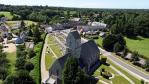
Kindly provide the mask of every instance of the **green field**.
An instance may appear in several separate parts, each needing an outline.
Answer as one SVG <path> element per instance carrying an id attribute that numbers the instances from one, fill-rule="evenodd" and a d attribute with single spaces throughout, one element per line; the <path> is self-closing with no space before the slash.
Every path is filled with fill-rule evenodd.
<path id="1" fill-rule="evenodd" d="M 15 14 L 13 15 L 9 12 L 2 11 L 1 10 L 0 15 L 4 15 L 7 19 L 8 17 L 8 20 L 12 20 L 13 16 L 20 16 Z"/>
<path id="2" fill-rule="evenodd" d="M 145 57 L 149 58 L 149 38 L 137 37 L 136 39 L 132 39 L 128 38 L 125 37 L 127 44 L 126 44 L 129 50 L 130 49 L 132 51 L 136 51 L 140 54 L 145 56 Z"/>
<path id="3" fill-rule="evenodd" d="M 18 21 L 7 21 L 6 24 L 11 27 L 14 27 L 12 26 L 16 25 L 17 22 L 20 22 Z M 28 20 L 24 20 L 24 21 L 26 25 L 27 26 L 31 26 L 29 25 L 35 24 L 36 25 L 38 23 Z"/>

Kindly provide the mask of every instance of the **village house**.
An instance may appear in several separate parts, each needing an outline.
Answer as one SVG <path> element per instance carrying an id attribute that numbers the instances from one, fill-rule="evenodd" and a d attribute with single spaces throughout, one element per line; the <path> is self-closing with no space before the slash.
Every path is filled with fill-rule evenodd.
<path id="1" fill-rule="evenodd" d="M 100 64 L 99 55 L 100 51 L 99 51 L 98 47 L 94 41 L 92 41 L 92 40 L 82 44 L 81 42 L 81 38 L 78 32 L 76 31 L 71 31 L 68 35 L 67 39 L 66 39 L 67 41 L 66 42 L 68 49 L 65 55 L 59 58 L 54 62 L 52 66 L 49 70 L 49 78 L 47 80 L 48 83 L 53 84 L 61 84 L 62 82 L 62 72 L 64 68 L 64 66 L 66 62 L 69 57 L 73 57 L 78 59 L 80 67 L 83 69 L 85 69 L 85 72 L 90 75 L 91 74 L 98 68 Z M 55 77 L 54 79 L 55 81 L 53 82 L 53 76 Z M 51 79 L 52 81 L 50 81 Z"/>

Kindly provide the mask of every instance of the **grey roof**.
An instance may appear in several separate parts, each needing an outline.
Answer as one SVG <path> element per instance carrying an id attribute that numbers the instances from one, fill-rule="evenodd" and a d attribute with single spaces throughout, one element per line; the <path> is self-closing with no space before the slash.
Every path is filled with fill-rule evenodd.
<path id="1" fill-rule="evenodd" d="M 96 57 L 98 52 L 99 54 L 100 52 L 98 48 L 98 47 L 94 41 L 91 40 L 81 45 L 81 53 L 80 58 L 81 60 L 85 65 L 88 64 L 89 60 L 90 60 L 93 58 L 91 57 L 96 58 L 98 59 L 98 57 Z"/>
<path id="2" fill-rule="evenodd" d="M 18 37 L 15 42 L 17 44 L 22 44 L 24 41 L 19 37 Z"/>
<path id="3" fill-rule="evenodd" d="M 52 65 L 53 66 L 49 69 L 49 73 L 50 77 L 52 75 L 54 75 L 61 79 L 61 77 L 62 71 L 64 67 L 68 57 L 70 56 L 70 53 L 69 53 L 67 54 L 66 54 L 63 56 L 57 59 L 56 60 Z"/>
<path id="4" fill-rule="evenodd" d="M 80 34 L 79 35 L 78 31 L 73 31 L 69 33 L 73 35 L 75 39 L 81 39 Z"/>

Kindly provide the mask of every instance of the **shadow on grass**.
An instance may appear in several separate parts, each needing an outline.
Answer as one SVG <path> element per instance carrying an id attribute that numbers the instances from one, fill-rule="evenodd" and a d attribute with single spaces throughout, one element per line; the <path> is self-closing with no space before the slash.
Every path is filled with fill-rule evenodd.
<path id="1" fill-rule="evenodd" d="M 136 40 L 144 40 L 144 39 L 138 36 L 130 36 L 127 38 L 131 39 Z"/>

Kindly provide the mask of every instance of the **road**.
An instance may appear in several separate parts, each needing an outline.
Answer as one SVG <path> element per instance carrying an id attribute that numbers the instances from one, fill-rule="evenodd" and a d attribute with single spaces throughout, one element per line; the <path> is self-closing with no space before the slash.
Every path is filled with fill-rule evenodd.
<path id="1" fill-rule="evenodd" d="M 47 34 L 44 45 L 42 52 L 41 59 L 41 82 L 43 82 L 43 83 L 49 78 L 49 74 L 47 70 L 46 71 L 45 60 L 45 56 L 47 45 L 48 36 Z"/>
<path id="2" fill-rule="evenodd" d="M 134 67 L 126 63 L 119 59 L 113 54 L 112 53 L 105 50 L 99 47 L 101 54 L 103 54 L 105 56 L 115 64 L 118 66 L 119 66 L 129 73 L 133 75 L 135 77 L 140 78 L 138 79 L 143 79 L 144 81 L 149 82 L 149 74 L 147 74 L 143 72 L 142 72 Z M 89 41 L 83 38 L 81 40 L 83 43 Z"/>

